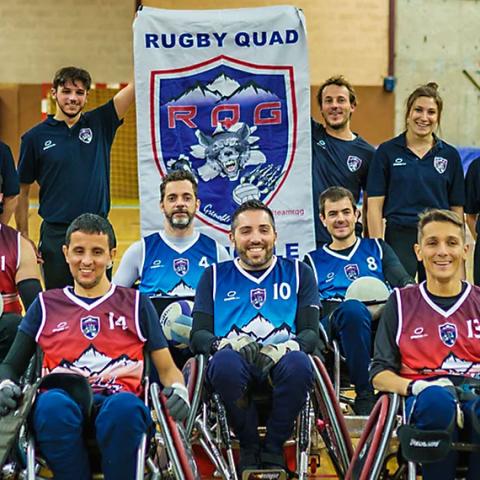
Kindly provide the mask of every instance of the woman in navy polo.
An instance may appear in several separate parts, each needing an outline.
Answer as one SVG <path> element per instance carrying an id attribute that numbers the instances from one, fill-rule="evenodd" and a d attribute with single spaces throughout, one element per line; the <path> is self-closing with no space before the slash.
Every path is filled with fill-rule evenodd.
<path id="1" fill-rule="evenodd" d="M 419 266 L 413 247 L 416 242 L 416 227 L 419 213 L 428 208 L 450 209 L 457 212 L 463 219 L 463 207 L 465 199 L 463 172 L 460 158 L 456 149 L 439 138 L 435 133 L 440 124 L 443 102 L 438 92 L 438 84 L 429 83 L 415 89 L 407 99 L 405 120 L 406 124 L 406 131 L 394 138 L 381 144 L 375 154 L 369 172 L 367 184 L 368 202 L 368 224 L 370 237 L 383 238 L 383 218 L 386 218 L 385 239 L 395 251 L 409 274 L 414 277 Z M 424 270 L 421 266 L 419 270 L 419 280 L 424 280 Z"/>

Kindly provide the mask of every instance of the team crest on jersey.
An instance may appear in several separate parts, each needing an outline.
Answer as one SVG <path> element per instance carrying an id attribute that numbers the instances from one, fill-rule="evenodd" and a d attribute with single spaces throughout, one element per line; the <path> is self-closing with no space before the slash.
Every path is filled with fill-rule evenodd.
<path id="1" fill-rule="evenodd" d="M 92 340 L 99 334 L 100 330 L 100 317 L 88 316 L 80 319 L 81 325 L 81 329 L 82 333 L 88 340 Z"/>
<path id="2" fill-rule="evenodd" d="M 189 269 L 189 260 L 186 258 L 177 258 L 179 259 L 174 259 L 173 264 L 174 271 L 175 271 L 178 276 L 182 277 L 186 275 Z"/>
<path id="3" fill-rule="evenodd" d="M 361 166 L 362 164 L 362 159 L 356 156 L 350 155 L 347 159 L 347 165 L 350 171 L 353 172 L 357 171 Z"/>
<path id="4" fill-rule="evenodd" d="M 260 309 L 264 304 L 266 300 L 266 290 L 262 288 L 258 288 L 256 289 L 251 289 L 250 292 L 250 299 L 251 303 L 255 308 Z"/>
<path id="5" fill-rule="evenodd" d="M 352 281 L 358 278 L 360 274 L 359 267 L 357 264 L 349 264 L 344 267 L 344 271 L 347 278 L 351 281 Z"/>
<path id="6" fill-rule="evenodd" d="M 81 128 L 79 134 L 79 139 L 83 142 L 87 144 L 91 143 L 91 142 L 93 138 L 93 133 L 91 129 L 89 128 Z"/>
<path id="7" fill-rule="evenodd" d="M 458 334 L 457 327 L 455 324 L 450 323 L 446 323 L 438 326 L 440 337 L 443 343 L 448 347 L 452 347 L 456 342 Z"/>
<path id="8" fill-rule="evenodd" d="M 200 220 L 221 231 L 228 232 L 232 215 L 238 206 L 247 200 L 258 199 L 268 205 L 282 187 L 289 173 L 295 153 L 297 131 L 294 86 L 291 68 L 278 66 L 273 71 L 271 66 L 244 61 L 222 55 L 180 71 L 172 70 L 161 70 L 152 72 L 151 92 L 152 104 L 152 124 L 151 133 L 154 159 L 162 176 L 173 170 L 188 170 L 198 178 L 201 206 L 197 214 Z"/>
<path id="9" fill-rule="evenodd" d="M 434 157 L 434 166 L 438 173 L 442 174 L 446 171 L 448 163 L 448 160 L 442 157 Z"/>

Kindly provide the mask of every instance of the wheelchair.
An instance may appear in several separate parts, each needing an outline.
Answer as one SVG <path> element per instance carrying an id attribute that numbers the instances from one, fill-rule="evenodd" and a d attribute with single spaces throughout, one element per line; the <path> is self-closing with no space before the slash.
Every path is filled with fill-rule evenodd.
<path id="1" fill-rule="evenodd" d="M 403 480 L 415 480 L 419 474 L 419 465 L 413 460 L 419 460 L 416 454 L 410 453 L 411 437 L 401 433 L 401 426 L 407 424 L 405 412 L 405 398 L 397 394 L 388 393 L 380 397 L 368 419 L 366 426 L 357 445 L 350 465 L 346 475 L 346 480 L 375 480 L 380 479 Z M 449 441 L 444 432 L 435 432 L 432 438 L 432 449 L 437 451 L 436 455 L 447 454 L 450 449 L 459 451 L 461 455 L 467 453 L 480 453 L 480 446 L 461 441 L 455 442 Z M 462 456 L 457 467 L 457 478 L 464 478 L 466 473 L 465 456 Z M 425 442 L 432 432 L 423 433 L 421 440 Z"/>
<path id="2" fill-rule="evenodd" d="M 148 375 L 144 373 L 143 383 L 144 389 L 143 400 L 150 409 L 154 427 L 153 432 L 143 434 L 136 456 L 137 462 L 135 480 L 172 480 L 176 479 L 199 480 L 198 470 L 183 426 L 176 423 L 168 413 L 166 407 L 166 400 L 161 391 L 159 385 L 155 383 L 149 384 Z M 9 461 L 3 465 L 0 477 L 6 480 L 22 479 L 31 480 L 51 479 L 53 475 L 45 461 L 37 455 L 32 432 L 27 421 L 20 428 L 16 442 L 9 455 Z M 87 413 L 86 418 L 91 420 L 93 394 L 86 378 L 79 375 L 67 373 L 53 373 L 24 386 L 24 392 L 29 392 L 28 399 L 32 406 L 38 389 L 43 391 L 55 388 L 63 388 Z M 104 479 L 100 465 L 100 453 L 87 419 L 85 423 L 85 442 L 89 456 L 94 480 Z M 10 414 L 14 416 L 20 409 Z M 30 409 L 26 404 L 23 408 Z"/>
<path id="3" fill-rule="evenodd" d="M 320 466 L 320 448 L 326 448 L 332 461 L 333 466 L 341 479 L 345 476 L 353 451 L 347 428 L 335 397 L 334 390 L 327 372 L 319 358 L 310 356 L 314 377 L 314 385 L 304 406 L 297 417 L 294 436 L 284 444 L 284 455 L 288 470 L 261 470 L 244 473 L 243 478 L 256 479 L 264 478 L 277 479 L 297 478 L 301 480 L 307 479 L 309 475 L 315 474 Z M 185 423 L 186 434 L 190 436 L 194 453 L 198 459 L 197 463 L 203 475 L 214 475 L 226 480 L 238 480 L 235 462 L 237 455 L 237 443 L 229 427 L 225 407 L 217 393 L 208 393 L 205 384 L 207 358 L 201 354 L 188 360 L 183 370 L 190 397 L 191 407 L 190 414 Z M 256 404 L 262 420 L 262 411 L 269 408 L 269 394 L 264 392 L 254 392 L 252 399 Z M 260 436 L 265 435 L 265 427 L 259 426 Z"/>

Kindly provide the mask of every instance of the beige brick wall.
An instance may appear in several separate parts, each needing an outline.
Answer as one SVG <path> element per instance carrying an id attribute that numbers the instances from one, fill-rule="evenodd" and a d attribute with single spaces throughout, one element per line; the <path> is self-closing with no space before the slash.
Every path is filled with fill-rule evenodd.
<path id="1" fill-rule="evenodd" d="M 135 0 L 0 0 L 0 66 L 0 83 L 41 83 L 51 81 L 55 70 L 63 66 L 72 64 L 86 68 L 97 82 L 126 82 L 132 75 L 132 24 L 135 8 Z"/>

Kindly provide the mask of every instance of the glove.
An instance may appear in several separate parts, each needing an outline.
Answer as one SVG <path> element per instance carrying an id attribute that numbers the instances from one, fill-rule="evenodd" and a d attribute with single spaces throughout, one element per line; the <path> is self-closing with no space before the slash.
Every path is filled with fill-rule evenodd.
<path id="1" fill-rule="evenodd" d="M 10 380 L 7 379 L 0 382 L 0 416 L 5 416 L 12 410 L 16 409 L 19 403 L 20 398 L 22 393 L 20 387 Z"/>
<path id="2" fill-rule="evenodd" d="M 231 348 L 239 353 L 245 359 L 247 363 L 254 363 L 260 350 L 261 345 L 256 342 L 252 338 L 247 335 L 241 335 L 234 338 L 222 338 L 218 344 L 217 351 L 226 348 Z"/>
<path id="3" fill-rule="evenodd" d="M 447 378 L 440 378 L 432 381 L 420 380 L 414 381 L 412 385 L 412 391 L 411 389 L 413 395 L 418 395 L 427 388 L 433 386 L 446 387 L 446 388 L 450 387 L 453 389 L 455 388 L 452 382 Z"/>
<path id="4" fill-rule="evenodd" d="M 184 420 L 187 416 L 190 409 L 190 405 L 188 397 L 188 392 L 186 388 L 183 384 L 179 383 L 173 383 L 170 387 L 166 387 L 163 389 L 163 393 L 167 399 L 166 404 L 168 410 L 171 416 L 175 421 L 180 422 Z"/>
<path id="5" fill-rule="evenodd" d="M 256 366 L 261 370 L 264 375 L 267 375 L 273 366 L 287 353 L 291 351 L 299 351 L 300 347 L 298 342 L 294 340 L 289 340 L 285 342 L 278 344 L 270 344 L 262 347 L 257 357 Z"/>

